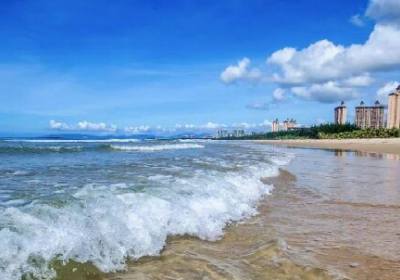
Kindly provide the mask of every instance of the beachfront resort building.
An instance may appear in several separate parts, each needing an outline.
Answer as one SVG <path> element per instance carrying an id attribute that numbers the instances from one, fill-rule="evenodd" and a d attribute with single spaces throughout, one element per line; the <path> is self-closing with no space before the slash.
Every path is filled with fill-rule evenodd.
<path id="1" fill-rule="evenodd" d="M 281 124 L 280 124 L 278 119 L 275 119 L 272 123 L 271 131 L 273 132 L 284 131 L 292 130 L 297 128 L 297 123 L 295 119 L 287 119 Z"/>
<path id="2" fill-rule="evenodd" d="M 344 103 L 344 101 L 342 101 L 340 105 L 336 107 L 335 108 L 334 110 L 335 114 L 334 118 L 335 122 L 335 124 L 340 124 L 342 125 L 346 123 L 347 121 L 347 108 Z"/>
<path id="3" fill-rule="evenodd" d="M 229 134 L 228 130 L 218 130 L 217 133 L 217 137 L 220 138 L 224 138 L 229 136 Z"/>
<path id="4" fill-rule="evenodd" d="M 388 103 L 388 109 L 387 124 L 387 128 L 400 128 L 400 86 L 398 86 L 394 93 L 389 94 Z"/>
<path id="5" fill-rule="evenodd" d="M 376 129 L 385 127 L 384 118 L 384 116 L 385 106 L 379 103 L 379 101 L 376 101 L 373 106 L 366 106 L 364 102 L 362 101 L 361 101 L 360 105 L 355 108 L 356 114 L 355 122 L 356 126 L 363 129 L 368 128 L 374 128 Z"/>
<path id="6" fill-rule="evenodd" d="M 241 137 L 245 136 L 245 131 L 242 129 L 235 129 L 237 130 L 233 130 L 232 135 L 234 137 Z"/>
<path id="7" fill-rule="evenodd" d="M 221 138 L 236 137 L 242 137 L 246 135 L 245 131 L 242 129 L 237 129 L 232 131 L 224 130 L 218 130 L 217 133 L 217 138 Z"/>
<path id="8" fill-rule="evenodd" d="M 279 121 L 280 120 L 276 119 L 274 121 L 273 119 L 271 131 L 274 132 L 278 132 L 279 130 Z"/>
<path id="9" fill-rule="evenodd" d="M 286 131 L 295 129 L 297 127 L 297 123 L 296 120 L 292 119 L 286 119 L 283 123 L 283 130 Z"/>

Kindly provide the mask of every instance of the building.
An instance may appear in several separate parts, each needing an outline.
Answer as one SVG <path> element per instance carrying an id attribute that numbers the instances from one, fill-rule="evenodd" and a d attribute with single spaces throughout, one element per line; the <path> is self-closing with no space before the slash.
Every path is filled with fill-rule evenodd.
<path id="1" fill-rule="evenodd" d="M 283 130 L 286 131 L 291 130 L 297 127 L 297 123 L 296 120 L 292 119 L 286 119 L 283 123 Z"/>
<path id="2" fill-rule="evenodd" d="M 218 130 L 217 135 L 218 138 L 224 138 L 229 136 L 229 134 L 227 130 Z"/>
<path id="3" fill-rule="evenodd" d="M 400 86 L 398 86 L 394 93 L 389 94 L 388 103 L 388 111 L 387 124 L 387 128 L 400 128 Z"/>
<path id="4" fill-rule="evenodd" d="M 347 121 L 347 108 L 344 104 L 344 101 L 342 101 L 340 105 L 336 107 L 335 108 L 334 110 L 335 114 L 334 118 L 335 122 L 335 124 L 340 124 L 342 125 L 346 123 Z"/>
<path id="5" fill-rule="evenodd" d="M 271 131 L 274 132 L 278 132 L 279 130 L 279 123 L 278 119 L 276 119 L 272 122 L 272 126 Z"/>
<path id="6" fill-rule="evenodd" d="M 281 124 L 280 124 L 278 119 L 276 119 L 272 122 L 272 126 L 271 130 L 272 132 L 285 131 L 292 130 L 296 128 L 297 128 L 297 124 L 296 120 L 292 119 L 287 119 Z"/>
<path id="7" fill-rule="evenodd" d="M 233 130 L 232 136 L 235 137 L 241 137 L 245 136 L 245 131 L 242 129 L 236 129 L 238 130 Z"/>
<path id="8" fill-rule="evenodd" d="M 373 106 L 366 106 L 364 102 L 362 100 L 360 104 L 360 105 L 355 108 L 356 113 L 356 117 L 355 122 L 356 126 L 362 129 L 369 128 L 376 128 L 374 129 L 386 127 L 385 126 L 384 119 L 384 114 L 385 106 L 380 104 L 377 100 Z"/>

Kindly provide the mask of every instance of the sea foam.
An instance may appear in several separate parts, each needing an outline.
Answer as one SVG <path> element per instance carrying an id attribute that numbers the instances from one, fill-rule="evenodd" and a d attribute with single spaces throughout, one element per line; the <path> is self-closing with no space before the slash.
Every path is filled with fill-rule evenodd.
<path id="1" fill-rule="evenodd" d="M 146 145 L 138 146 L 140 145 L 135 146 L 129 145 L 110 145 L 111 148 L 115 150 L 128 151 L 142 151 L 149 152 L 167 150 L 191 149 L 200 148 L 204 148 L 204 145 L 187 143 L 183 143 L 179 144 L 173 144 L 153 145 Z"/>
<path id="2" fill-rule="evenodd" d="M 245 167 L 232 171 L 196 168 L 189 176 L 175 176 L 155 173 L 148 177 L 149 181 L 158 183 L 157 187 L 135 190 L 134 184 L 87 184 L 69 194 L 69 202 L 61 207 L 57 207 L 38 201 L 17 207 L 9 205 L 0 207 L 0 225 L 9 225 L 0 229 L 0 280 L 20 279 L 24 275 L 32 275 L 40 279 L 50 279 L 55 277 L 55 271 L 48 265 L 56 259 L 65 262 L 71 259 L 80 263 L 90 262 L 104 272 L 111 272 L 125 268 L 127 258 L 137 259 L 143 256 L 158 255 L 164 246 L 168 236 L 188 234 L 206 240 L 214 241 L 222 237 L 224 227 L 229 223 L 245 219 L 257 213 L 257 202 L 264 196 L 270 193 L 274 186 L 263 184 L 259 178 L 278 175 L 278 165 L 270 162 L 252 162 Z M 198 144 L 181 143 L 169 145 L 170 147 L 201 148 Z M 160 145 L 163 150 L 168 145 Z M 157 150 L 157 145 L 150 148 Z"/>

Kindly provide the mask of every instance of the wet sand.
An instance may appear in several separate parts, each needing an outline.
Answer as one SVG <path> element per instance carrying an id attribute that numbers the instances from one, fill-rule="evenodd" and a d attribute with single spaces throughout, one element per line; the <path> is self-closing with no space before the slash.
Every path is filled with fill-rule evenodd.
<path id="1" fill-rule="evenodd" d="M 112 280 L 143 279 L 275 279 L 304 279 L 313 280 L 334 279 L 327 270 L 320 268 L 308 260 L 296 259 L 296 254 L 292 254 L 285 239 L 281 237 L 277 230 L 271 223 L 273 206 L 269 197 L 260 206 L 260 214 L 253 218 L 244 222 L 230 225 L 226 228 L 224 237 L 220 240 L 215 242 L 208 242 L 187 236 L 170 238 L 160 257 L 147 257 L 135 262 L 131 262 L 126 272 L 112 275 L 107 278 Z M 276 179 L 286 186 L 290 180 L 285 171 Z"/>
<path id="2" fill-rule="evenodd" d="M 389 138 L 381 139 L 376 138 L 372 139 L 315 139 L 293 140 L 260 140 L 255 142 L 268 144 L 288 146 L 289 147 L 305 147 L 312 148 L 333 149 L 350 150 L 354 150 L 366 152 L 383 153 L 395 154 L 400 155 L 400 138 Z"/>
<path id="3" fill-rule="evenodd" d="M 147 257 L 130 263 L 126 272 L 108 275 L 106 279 L 300 279 L 400 279 L 400 162 L 392 157 L 366 153 L 338 151 L 334 152 L 310 149 L 293 149 L 296 159 L 276 177 L 263 179 L 266 184 L 274 184 L 275 188 L 272 195 L 265 198 L 259 206 L 259 215 L 240 223 L 228 226 L 224 237 L 216 242 L 209 242 L 189 237 L 171 237 L 160 257 Z"/>

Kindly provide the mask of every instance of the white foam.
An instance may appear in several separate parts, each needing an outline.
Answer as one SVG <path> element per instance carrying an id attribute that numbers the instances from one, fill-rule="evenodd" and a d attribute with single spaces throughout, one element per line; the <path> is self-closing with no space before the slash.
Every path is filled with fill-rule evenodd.
<path id="1" fill-rule="evenodd" d="M 0 230 L 0 278 L 5 280 L 18 279 L 25 273 L 31 273 L 40 279 L 54 277 L 54 272 L 47 265 L 55 258 L 65 261 L 72 259 L 79 262 L 92 262 L 101 270 L 107 272 L 124 268 L 127 257 L 136 258 L 146 255 L 157 255 L 165 244 L 167 236 L 189 234 L 207 240 L 216 240 L 222 236 L 225 225 L 230 222 L 241 220 L 257 213 L 256 208 L 257 201 L 272 190 L 272 186 L 265 185 L 260 181 L 261 177 L 277 175 L 278 167 L 266 164 L 247 168 L 240 172 L 223 173 L 215 171 L 205 170 L 194 172 L 192 178 L 169 178 L 167 187 L 143 193 L 124 192 L 125 184 L 109 186 L 87 185 L 74 194 L 76 203 L 60 208 L 33 203 L 20 208 L 9 207 L 0 211 L 0 224 L 13 224 L 12 229 L 4 228 Z M 161 180 L 160 176 L 152 179 Z M 33 262 L 32 256 L 36 256 Z"/>
<path id="2" fill-rule="evenodd" d="M 3 140 L 6 142 L 18 142 L 39 143 L 108 143 L 119 142 L 123 143 L 136 142 L 142 141 L 139 139 L 10 139 L 8 140 Z"/>
<path id="3" fill-rule="evenodd" d="M 124 151 L 138 151 L 149 152 L 167 150 L 189 149 L 204 148 L 204 146 L 199 144 L 181 143 L 179 144 L 168 144 L 158 145 L 138 146 L 118 145 L 112 145 L 110 146 L 112 149 Z"/>

